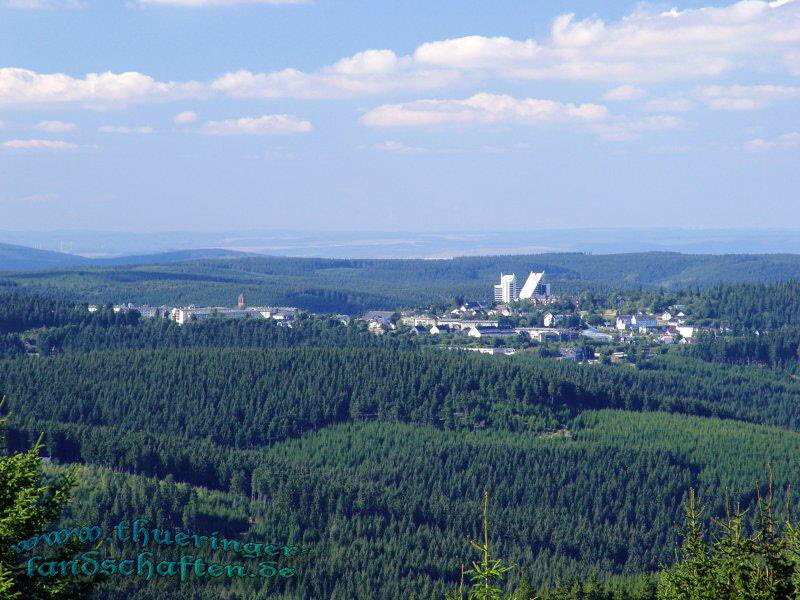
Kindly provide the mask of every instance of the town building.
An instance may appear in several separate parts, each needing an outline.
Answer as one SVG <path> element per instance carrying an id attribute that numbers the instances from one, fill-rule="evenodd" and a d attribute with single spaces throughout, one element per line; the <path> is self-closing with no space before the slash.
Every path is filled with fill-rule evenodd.
<path id="1" fill-rule="evenodd" d="M 652 328 L 658 327 L 658 323 L 656 317 L 652 316 L 654 315 L 637 314 L 631 317 L 631 324 L 634 329 L 638 329 L 640 331 L 645 331 Z"/>
<path id="2" fill-rule="evenodd" d="M 566 315 L 560 314 L 554 314 L 550 312 L 544 314 L 543 323 L 545 327 L 555 327 L 566 319 Z"/>
<path id="3" fill-rule="evenodd" d="M 628 315 L 621 315 L 616 318 L 616 328 L 619 330 L 632 330 L 642 332 L 644 333 L 653 328 L 660 327 L 656 317 L 652 315 L 640 314 Z"/>
<path id="4" fill-rule="evenodd" d="M 496 327 L 499 325 L 498 321 L 490 320 L 458 319 L 452 318 L 441 318 L 437 320 L 437 325 L 441 326 L 445 326 L 453 330 L 463 330 L 475 327 Z"/>
<path id="5" fill-rule="evenodd" d="M 516 275 L 512 274 L 505 275 L 501 273 L 500 279 L 500 283 L 494 286 L 494 298 L 495 302 L 509 303 L 515 301 L 519 298 Z"/>
<path id="6" fill-rule="evenodd" d="M 400 317 L 399 313 L 395 311 L 370 310 L 364 313 L 362 320 L 370 321 L 375 320 L 381 319 L 393 322 L 397 321 Z"/>
<path id="7" fill-rule="evenodd" d="M 581 336 L 585 337 L 592 341 L 600 343 L 608 343 L 613 341 L 613 336 L 609 334 L 601 332 L 594 328 L 588 328 L 580 332 Z"/>
<path id="8" fill-rule="evenodd" d="M 543 297 L 550 296 L 550 284 L 542 283 L 541 281 L 544 275 L 544 272 L 535 272 L 531 271 L 519 294 L 519 299 L 531 299 L 535 297 Z"/>
<path id="9" fill-rule="evenodd" d="M 264 318 L 260 309 L 246 309 L 242 310 L 223 307 L 191 307 L 177 307 L 172 310 L 171 317 L 177 324 L 182 325 L 191 321 L 195 321 L 207 319 L 211 317 L 238 318 L 245 318 L 249 317 L 260 318 Z"/>
<path id="10" fill-rule="evenodd" d="M 409 315 L 407 316 L 402 316 L 400 319 L 401 324 L 409 327 L 424 326 L 429 328 L 437 324 L 437 320 L 435 317 L 423 315 Z"/>
<path id="11" fill-rule="evenodd" d="M 263 318 L 268 319 L 272 319 L 278 321 L 293 321 L 299 309 L 295 307 L 264 307 L 260 309 L 250 309 L 253 310 L 258 310 Z"/>
<path id="12" fill-rule="evenodd" d="M 507 347 L 488 347 L 484 348 L 465 348 L 466 350 L 476 352 L 483 354 L 496 355 L 510 356 L 516 354 L 516 349 Z"/>
<path id="13" fill-rule="evenodd" d="M 497 304 L 494 308 L 487 311 L 486 314 L 492 316 L 494 315 L 509 316 L 513 313 L 513 309 L 507 304 Z"/>
<path id="14" fill-rule="evenodd" d="M 541 282 L 545 272 L 535 272 L 531 271 L 524 285 L 520 289 L 518 285 L 518 281 L 515 274 L 501 274 L 500 279 L 500 283 L 494 286 L 494 301 L 497 303 L 508 303 L 520 300 L 532 300 L 545 298 L 550 296 L 550 285 Z"/>
<path id="15" fill-rule="evenodd" d="M 142 318 L 153 318 L 162 313 L 159 307 L 147 305 L 136 305 L 132 303 L 124 303 L 119 305 L 114 305 L 112 308 L 114 313 L 125 313 L 133 311 L 139 312 Z M 89 312 L 96 312 L 98 309 L 97 305 L 93 305 L 89 307 Z M 161 307 L 161 309 L 168 311 L 167 307 Z M 96 306 L 95 310 L 92 310 L 92 306 Z"/>
<path id="16" fill-rule="evenodd" d="M 554 329 L 530 328 L 516 328 L 515 331 L 524 335 L 527 335 L 533 341 L 544 343 L 548 341 L 558 341 L 560 338 L 559 331 Z"/>
<path id="17" fill-rule="evenodd" d="M 591 358 L 589 351 L 583 348 L 568 346 L 559 347 L 559 352 L 561 360 L 582 361 Z"/>
<path id="18" fill-rule="evenodd" d="M 380 321 L 376 320 L 370 321 L 368 324 L 368 331 L 373 334 L 382 335 L 390 328 L 389 322 L 384 319 Z"/>
<path id="19" fill-rule="evenodd" d="M 507 328 L 501 328 L 496 326 L 492 327 L 482 327 L 472 327 L 467 331 L 467 336 L 476 338 L 495 337 L 509 337 L 519 335 L 515 329 Z"/>
<path id="20" fill-rule="evenodd" d="M 481 354 L 498 355 L 509 356 L 514 355 L 517 351 L 516 349 L 508 347 L 464 347 L 448 346 L 448 350 L 477 352 Z"/>

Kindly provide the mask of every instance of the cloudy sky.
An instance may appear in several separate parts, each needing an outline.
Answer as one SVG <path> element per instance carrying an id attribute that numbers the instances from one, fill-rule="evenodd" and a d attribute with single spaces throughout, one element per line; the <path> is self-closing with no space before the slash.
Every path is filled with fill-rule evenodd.
<path id="1" fill-rule="evenodd" d="M 611 226 L 628 227 L 800 227 L 800 0 L 746 0 L 732 4 L 686 0 L 676 5 L 622 1 L 557 3 L 526 0 L 405 0 L 401 3 L 361 0 L 0 0 L 0 229 L 217 230 L 243 228 L 430 230 Z"/>

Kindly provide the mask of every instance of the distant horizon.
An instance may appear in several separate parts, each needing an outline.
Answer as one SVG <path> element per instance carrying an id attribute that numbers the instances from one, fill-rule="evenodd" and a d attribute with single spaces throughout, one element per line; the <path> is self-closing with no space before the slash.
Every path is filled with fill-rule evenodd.
<path id="1" fill-rule="evenodd" d="M 600 254 L 663 251 L 693 254 L 800 254 L 800 232 L 792 228 L 698 228 L 654 227 L 644 228 L 622 227 L 574 227 L 569 228 L 482 230 L 450 230 L 424 231 L 277 229 L 256 228 L 235 230 L 138 232 L 80 229 L 62 229 L 46 231 L 24 231 L 0 230 L 0 242 L 36 249 L 60 252 L 88 258 L 108 258 L 182 251 L 219 249 L 263 255 L 326 258 L 452 258 L 462 256 L 479 256 L 573 252 Z"/>
<path id="2" fill-rule="evenodd" d="M 704 232 L 752 232 L 775 231 L 800 232 L 800 226 L 783 227 L 771 226 L 736 227 L 732 226 L 722 227 L 703 226 L 689 227 L 656 226 L 648 227 L 622 226 L 608 226 L 579 225 L 575 226 L 508 227 L 510 228 L 497 227 L 477 229 L 464 228 L 442 229 L 407 228 L 333 228 L 315 227 L 311 228 L 293 227 L 276 228 L 264 227 L 250 227 L 211 229 L 197 228 L 182 229 L 178 228 L 158 229 L 122 229 L 77 227 L 36 229 L 32 228 L 22 228 L 18 229 L 6 228 L 0 229 L 0 234 L 9 233 L 39 234 L 68 232 L 79 233 L 105 233 L 139 235 L 153 235 L 173 233 L 204 234 L 223 234 L 245 232 L 331 233 L 357 233 L 361 234 L 378 233 L 384 234 L 399 233 L 413 233 L 431 235 L 444 235 L 452 233 L 469 233 L 482 234 L 494 232 L 533 232 L 557 230 L 562 231 L 580 230 L 593 231 L 657 231 Z"/>

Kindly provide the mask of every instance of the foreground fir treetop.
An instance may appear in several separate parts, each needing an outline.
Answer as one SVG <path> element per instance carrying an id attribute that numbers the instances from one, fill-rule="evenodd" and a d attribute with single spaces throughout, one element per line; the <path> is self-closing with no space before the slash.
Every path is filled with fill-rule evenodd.
<path id="1" fill-rule="evenodd" d="M 734 510 L 724 519 L 715 521 L 715 534 L 710 540 L 703 528 L 701 519 L 703 511 L 698 505 L 695 495 L 691 493 L 686 508 L 685 536 L 679 560 L 674 567 L 661 574 L 658 593 L 658 600 L 793 600 L 800 597 L 800 525 L 787 518 L 783 524 L 777 520 L 772 505 L 772 491 L 758 501 L 753 530 L 748 532 L 746 511 Z"/>
<path id="2" fill-rule="evenodd" d="M 74 471 L 50 486 L 42 482 L 41 471 L 42 458 L 38 455 L 42 445 L 38 443 L 27 452 L 0 456 L 0 600 L 46 600 L 77 599 L 87 597 L 92 585 L 90 581 L 73 577 L 29 577 L 23 561 L 27 557 L 18 554 L 12 547 L 22 541 L 44 533 L 48 526 L 53 526 L 58 520 L 62 510 L 70 501 L 70 493 L 75 483 Z M 77 548 L 66 544 L 52 560 L 68 560 Z M 5 438 L 0 434 L 0 447 L 5 447 Z M 6 419 L 1 418 L 0 428 L 5 425 Z"/>

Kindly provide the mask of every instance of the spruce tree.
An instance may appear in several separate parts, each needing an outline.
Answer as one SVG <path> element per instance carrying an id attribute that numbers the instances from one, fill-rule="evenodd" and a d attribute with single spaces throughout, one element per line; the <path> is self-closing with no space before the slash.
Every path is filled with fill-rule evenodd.
<path id="1" fill-rule="evenodd" d="M 45 532 L 48 526 L 55 526 L 63 509 L 70 501 L 70 494 L 75 482 L 75 472 L 71 471 L 53 484 L 44 484 L 41 469 L 41 439 L 27 452 L 0 455 L 0 600 L 73 600 L 87 597 L 93 583 L 87 579 L 65 576 L 45 577 L 29 576 L 24 561 L 28 558 L 26 553 L 18 554 L 12 546 Z M 77 549 L 74 544 L 66 544 L 54 555 L 48 556 L 48 560 L 69 560 Z M 0 448 L 5 448 L 5 438 L 0 432 Z M 0 428 L 4 427 L 8 418 L 0 418 Z"/>

